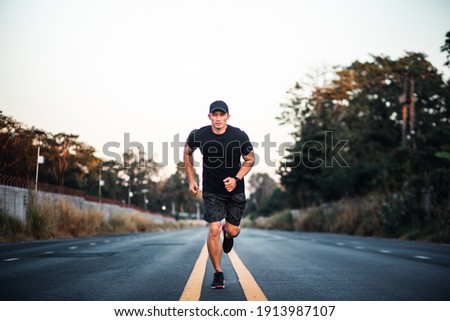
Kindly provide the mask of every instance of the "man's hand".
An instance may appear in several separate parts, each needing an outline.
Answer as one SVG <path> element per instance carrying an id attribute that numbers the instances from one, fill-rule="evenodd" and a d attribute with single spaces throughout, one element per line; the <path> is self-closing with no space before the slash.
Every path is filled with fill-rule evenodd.
<path id="1" fill-rule="evenodd" d="M 196 196 L 198 192 L 199 188 L 197 182 L 195 181 L 193 181 L 189 183 L 189 192 L 194 196 Z"/>
<path id="2" fill-rule="evenodd" d="M 236 186 L 236 181 L 235 179 L 231 177 L 227 177 L 227 178 L 223 180 L 225 187 L 226 188 L 228 192 L 230 192 L 234 190 Z"/>

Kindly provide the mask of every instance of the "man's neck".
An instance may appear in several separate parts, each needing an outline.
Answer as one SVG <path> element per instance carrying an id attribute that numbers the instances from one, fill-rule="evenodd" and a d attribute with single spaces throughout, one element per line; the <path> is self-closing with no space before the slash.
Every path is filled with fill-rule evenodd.
<path id="1" fill-rule="evenodd" d="M 223 128 L 217 129 L 213 126 L 211 126 L 211 128 L 214 134 L 219 135 L 220 135 L 226 132 L 228 126 L 226 124 Z"/>

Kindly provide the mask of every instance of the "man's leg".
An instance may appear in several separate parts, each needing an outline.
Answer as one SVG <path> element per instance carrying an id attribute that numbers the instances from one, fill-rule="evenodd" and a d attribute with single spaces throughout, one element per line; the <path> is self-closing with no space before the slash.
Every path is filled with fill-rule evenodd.
<path id="1" fill-rule="evenodd" d="M 214 268 L 215 272 L 222 272 L 221 266 L 222 246 L 220 238 L 221 228 L 221 221 L 217 222 L 213 222 L 209 223 L 209 231 L 207 239 L 207 245 L 210 258 L 212 264 Z"/>
<path id="2" fill-rule="evenodd" d="M 234 238 L 238 236 L 240 232 L 240 226 L 237 226 L 232 224 L 228 222 L 226 222 L 226 237 L 229 238 Z"/>
<path id="3" fill-rule="evenodd" d="M 207 241 L 207 245 L 210 258 L 215 271 L 214 276 L 213 283 L 212 281 L 211 287 L 217 289 L 223 289 L 225 286 L 224 276 L 220 265 L 221 261 L 222 251 L 222 245 L 220 241 L 221 225 L 221 221 L 209 223 L 209 231 Z"/>
<path id="4" fill-rule="evenodd" d="M 224 237 L 222 246 L 224 253 L 229 253 L 233 247 L 234 243 L 234 238 L 238 236 L 240 232 L 240 222 L 244 212 L 246 204 L 246 199 L 244 193 L 240 193 L 235 195 L 230 196 L 226 205 L 226 214 L 227 212 L 226 221 L 226 228 L 224 232 Z"/>
<path id="5" fill-rule="evenodd" d="M 220 235 L 221 235 L 221 222 L 225 215 L 225 206 L 223 197 L 220 195 L 204 192 L 203 195 L 204 205 L 205 209 L 204 220 L 209 223 L 209 229 L 207 239 L 207 245 L 209 256 L 215 272 L 213 281 L 210 287 L 217 289 L 221 289 L 225 287 L 224 276 L 221 267 L 222 247 Z"/>
<path id="6" fill-rule="evenodd" d="M 225 225 L 223 227 L 224 234 L 223 239 L 222 248 L 225 253 L 229 253 L 231 250 L 233 246 L 234 242 L 233 238 L 237 237 L 240 232 L 240 227 L 231 223 L 227 221 Z"/>

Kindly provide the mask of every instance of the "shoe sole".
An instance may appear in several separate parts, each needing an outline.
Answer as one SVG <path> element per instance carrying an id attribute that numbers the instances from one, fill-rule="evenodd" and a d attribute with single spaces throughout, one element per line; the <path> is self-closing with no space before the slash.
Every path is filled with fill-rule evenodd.
<path id="1" fill-rule="evenodd" d="M 211 286 L 212 289 L 221 289 L 225 288 L 225 280 L 224 283 L 221 285 Z"/>

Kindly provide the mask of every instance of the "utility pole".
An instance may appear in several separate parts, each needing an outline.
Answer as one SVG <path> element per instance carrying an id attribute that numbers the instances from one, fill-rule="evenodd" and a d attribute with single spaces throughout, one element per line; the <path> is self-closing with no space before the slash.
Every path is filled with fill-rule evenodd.
<path id="1" fill-rule="evenodd" d="M 44 158 L 40 155 L 40 148 L 42 144 L 42 143 L 40 140 L 38 143 L 37 157 L 36 166 L 36 170 L 35 187 L 35 191 L 37 191 L 38 187 L 38 180 L 39 168 L 39 164 L 42 164 L 44 162 Z"/>
<path id="2" fill-rule="evenodd" d="M 416 150 L 415 135 L 415 120 L 416 116 L 415 109 L 415 101 L 414 96 L 415 82 L 413 78 L 411 78 L 410 81 L 410 107 L 409 105 L 410 113 L 410 131 L 411 137 L 413 144 L 413 148 L 414 152 Z"/>
<path id="3" fill-rule="evenodd" d="M 408 108 L 407 89 L 407 78 L 405 78 L 403 84 L 403 94 L 399 97 L 399 101 L 402 105 L 403 103 L 402 112 L 402 146 L 404 147 L 406 144 L 406 132 L 407 120 Z"/>
<path id="4" fill-rule="evenodd" d="M 131 185 L 129 181 L 128 186 L 128 205 L 132 204 L 131 203 L 131 197 L 133 197 L 133 193 L 131 191 Z"/>
<path id="5" fill-rule="evenodd" d="M 99 168 L 99 179 L 98 192 L 98 196 L 99 194 L 98 199 L 99 199 L 98 202 L 101 203 L 102 191 L 102 189 L 101 191 L 103 184 L 104 186 L 104 183 L 102 179 L 102 163 L 101 161 Z"/>
<path id="6" fill-rule="evenodd" d="M 416 150 L 415 137 L 415 117 L 416 119 L 414 94 L 415 86 L 415 81 L 413 78 L 405 77 L 403 84 L 403 94 L 399 98 L 399 103 L 403 104 L 402 111 L 402 147 L 406 146 L 407 138 L 408 114 L 408 108 L 409 110 L 409 135 L 413 145 L 413 150 Z"/>

